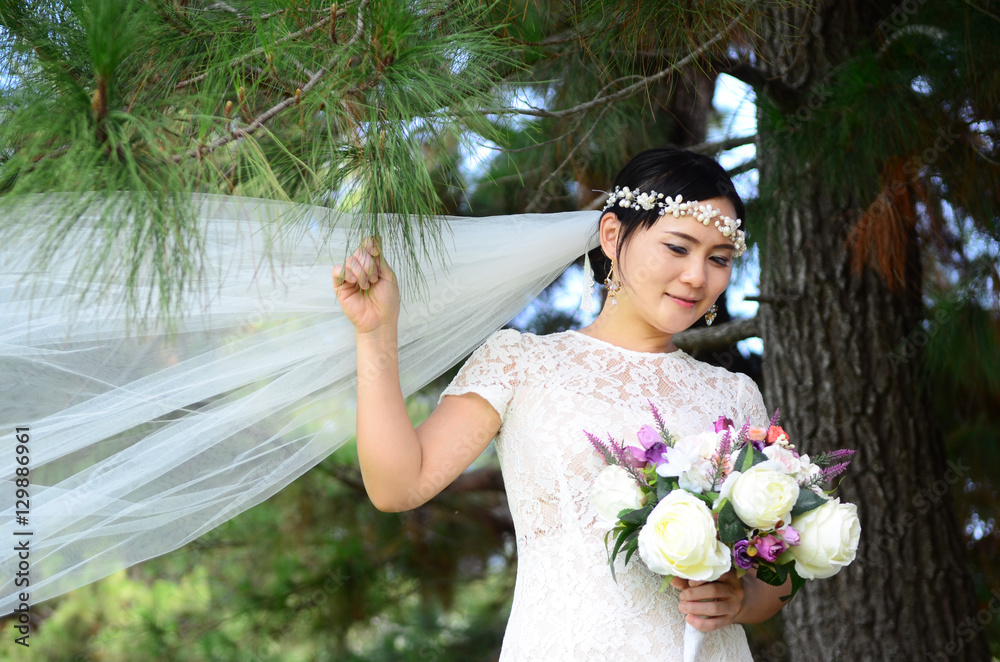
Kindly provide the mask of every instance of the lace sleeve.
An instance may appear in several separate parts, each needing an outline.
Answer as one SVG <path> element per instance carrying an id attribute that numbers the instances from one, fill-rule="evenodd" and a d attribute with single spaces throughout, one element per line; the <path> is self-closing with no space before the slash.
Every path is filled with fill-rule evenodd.
<path id="1" fill-rule="evenodd" d="M 734 423 L 739 427 L 749 418 L 751 425 L 766 427 L 771 417 L 766 408 L 760 391 L 755 381 L 746 374 L 738 373 L 740 383 L 738 387 L 738 409 L 741 413 L 742 419 Z"/>
<path id="2" fill-rule="evenodd" d="M 520 383 L 518 364 L 521 356 L 521 333 L 514 329 L 501 329 L 493 334 L 483 345 L 476 349 L 449 385 L 442 393 L 438 402 L 446 395 L 456 395 L 472 392 L 479 394 L 488 401 L 503 419 L 510 401 L 516 388 Z"/>

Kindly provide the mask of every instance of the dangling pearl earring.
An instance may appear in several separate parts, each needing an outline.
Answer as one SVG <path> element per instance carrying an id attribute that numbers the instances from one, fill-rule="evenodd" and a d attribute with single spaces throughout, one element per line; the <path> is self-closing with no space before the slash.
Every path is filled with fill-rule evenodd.
<path id="1" fill-rule="evenodd" d="M 713 323 L 717 315 L 717 307 L 714 303 L 711 307 L 704 317 L 705 317 L 706 325 L 709 326 Z"/>
<path id="2" fill-rule="evenodd" d="M 612 265 L 608 275 L 605 281 L 605 285 L 608 291 L 608 297 L 612 305 L 618 304 L 615 298 L 621 287 L 621 282 L 614 279 L 614 267 L 615 269 L 614 261 L 612 261 Z"/>

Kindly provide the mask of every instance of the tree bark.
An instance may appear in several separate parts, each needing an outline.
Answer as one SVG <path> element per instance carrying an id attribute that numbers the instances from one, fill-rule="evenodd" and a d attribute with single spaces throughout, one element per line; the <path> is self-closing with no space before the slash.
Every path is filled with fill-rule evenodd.
<path id="1" fill-rule="evenodd" d="M 852 275 L 845 240 L 851 225 L 869 201 L 831 194 L 830 173 L 811 171 L 807 163 L 789 163 L 789 155 L 772 148 L 766 118 L 761 113 L 757 155 L 762 197 L 769 196 L 772 219 L 762 254 L 760 325 L 764 342 L 764 395 L 768 407 L 781 407 L 781 423 L 803 453 L 851 447 L 858 450 L 837 495 L 858 506 L 863 531 L 856 561 L 833 578 L 809 582 L 785 610 L 785 643 L 794 661 L 991 659 L 977 620 L 974 589 L 950 490 L 963 484 L 969 467 L 947 461 L 942 437 L 926 397 L 915 388 L 918 360 L 913 339 L 924 317 L 917 236 L 909 236 L 907 277 L 909 294 L 897 295 L 870 269 L 860 276 Z M 878 19 L 892 11 L 892 6 L 852 0 L 821 3 L 812 15 L 779 9 L 760 46 L 759 71 L 768 84 L 760 90 L 788 116 L 807 105 L 810 85 L 819 81 L 877 31 Z"/>

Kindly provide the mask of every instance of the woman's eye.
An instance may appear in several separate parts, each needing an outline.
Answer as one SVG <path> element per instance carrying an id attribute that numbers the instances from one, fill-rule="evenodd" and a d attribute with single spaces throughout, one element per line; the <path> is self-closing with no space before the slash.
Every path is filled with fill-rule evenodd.
<path id="1" fill-rule="evenodd" d="M 678 245 L 665 244 L 673 253 L 680 255 L 687 255 L 688 253 L 687 249 Z M 720 266 L 725 267 L 729 266 L 730 262 L 728 258 L 721 256 L 715 256 L 710 259 Z"/>

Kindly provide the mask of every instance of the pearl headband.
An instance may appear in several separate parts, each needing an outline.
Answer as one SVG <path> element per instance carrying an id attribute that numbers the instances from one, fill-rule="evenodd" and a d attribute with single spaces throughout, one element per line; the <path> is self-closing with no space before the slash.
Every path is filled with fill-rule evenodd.
<path id="1" fill-rule="evenodd" d="M 735 245 L 734 258 L 740 257 L 746 251 L 745 232 L 739 229 L 742 220 L 731 218 L 712 206 L 683 201 L 683 197 L 679 195 L 673 198 L 654 191 L 647 193 L 629 189 L 629 187 L 620 188 L 616 186 L 613 192 L 609 194 L 603 211 L 606 211 L 617 203 L 619 207 L 650 210 L 657 206 L 660 210 L 659 217 L 671 214 L 675 217 L 691 216 L 707 226 L 714 221 L 714 226 L 725 236 L 732 239 Z"/>

